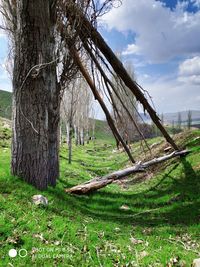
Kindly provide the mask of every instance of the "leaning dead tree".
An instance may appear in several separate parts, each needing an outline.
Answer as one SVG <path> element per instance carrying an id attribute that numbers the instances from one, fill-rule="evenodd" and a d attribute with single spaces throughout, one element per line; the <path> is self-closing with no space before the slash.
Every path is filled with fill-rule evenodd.
<path id="1" fill-rule="evenodd" d="M 138 111 L 137 102 L 134 95 L 132 93 L 128 88 L 121 83 L 120 79 L 118 79 L 118 76 L 113 76 L 112 79 L 113 85 L 112 83 L 113 106 L 112 104 L 113 111 L 113 115 L 119 130 L 122 134 L 123 138 L 125 139 L 127 144 L 136 140 L 137 136 L 139 137 L 141 141 L 141 145 L 143 146 L 143 140 L 145 144 L 148 147 L 143 131 L 141 131 L 140 123 L 140 119 L 142 121 L 141 117 Z M 135 81 L 135 73 L 134 73 L 132 64 L 131 64 L 127 62 L 125 66 L 131 78 Z"/>
<path id="2" fill-rule="evenodd" d="M 130 90 L 134 95 L 136 97 L 137 101 L 141 103 L 143 107 L 149 114 L 152 120 L 160 130 L 165 138 L 172 146 L 175 150 L 179 150 L 177 146 L 173 140 L 167 132 L 161 123 L 160 120 L 155 111 L 147 100 L 141 88 L 136 82 L 132 80 L 126 69 L 111 49 L 97 30 L 88 19 L 79 6 L 79 5 L 71 1 L 70 4 L 63 5 L 63 9 L 65 13 L 69 23 L 77 30 L 77 35 L 82 43 L 83 48 L 87 51 L 89 46 L 90 50 L 90 58 L 92 54 L 100 59 L 108 68 L 112 67 L 112 71 L 113 71 L 119 76 L 121 80 Z M 73 58 L 78 66 L 78 68 L 82 68 L 82 72 L 84 67 L 77 64 L 78 52 L 74 43 L 69 42 L 68 46 Z M 99 70 L 100 74 L 103 71 L 99 69 L 98 65 L 94 61 L 95 67 Z M 108 89 L 109 87 L 108 82 L 104 82 Z M 107 76 L 105 72 L 103 76 Z M 78 20 L 75 19 L 78 17 Z"/>
<path id="3" fill-rule="evenodd" d="M 103 86 L 110 102 L 114 105 L 115 98 L 121 99 L 111 80 L 110 76 L 117 75 L 121 83 L 125 85 L 149 114 L 152 120 L 159 129 L 165 138 L 175 150 L 179 149 L 165 129 L 155 111 L 148 101 L 144 91 L 130 76 L 120 61 L 110 48 L 97 30 L 97 18 L 109 10 L 118 0 L 95 1 L 91 0 L 33 0 L 3 0 L 0 9 L 6 21 L 5 28 L 10 34 L 13 46 L 14 63 L 13 76 L 14 101 L 13 118 L 14 122 L 12 146 L 12 174 L 19 176 L 39 189 L 46 189 L 48 185 L 55 186 L 59 174 L 58 138 L 60 111 L 60 103 L 64 90 L 76 73 L 80 71 L 88 84 L 95 98 L 99 103 L 104 111 L 110 127 L 116 140 L 122 144 L 130 160 L 134 163 L 133 157 L 114 121 L 100 91 Z M 85 62 L 85 54 L 92 64 L 90 69 Z"/>
<path id="4" fill-rule="evenodd" d="M 147 99 L 142 88 L 132 79 L 123 65 L 104 40 L 97 30 L 88 19 L 76 3 L 73 2 L 69 5 L 63 7 L 66 13 L 66 17 L 68 18 L 69 24 L 73 25 L 77 31 L 77 35 L 82 45 L 82 49 L 87 52 L 96 68 L 98 72 L 96 76 L 100 75 L 102 79 L 102 83 L 106 88 L 110 98 L 109 98 L 114 106 L 113 94 L 113 86 L 112 82 L 102 67 L 102 63 L 106 67 L 108 72 L 113 73 L 119 77 L 121 83 L 125 85 L 135 97 L 137 101 L 141 103 L 143 107 L 149 114 L 152 120 L 164 136 L 167 142 L 171 144 L 175 151 L 170 155 L 155 159 L 149 162 L 137 164 L 136 165 L 125 170 L 119 171 L 101 178 L 94 179 L 81 185 L 76 186 L 65 191 L 68 192 L 78 194 L 84 194 L 101 188 L 111 183 L 115 180 L 135 172 L 142 171 L 150 166 L 161 162 L 173 157 L 187 154 L 187 151 L 178 151 L 178 148 L 174 141 L 166 131 L 155 111 L 150 104 Z M 70 53 L 75 63 L 90 87 L 94 95 L 95 99 L 97 99 L 105 114 L 109 125 L 116 139 L 122 144 L 130 159 L 133 163 L 135 162 L 128 147 L 119 132 L 113 120 L 111 115 L 98 91 L 97 84 L 94 74 L 89 72 L 81 59 L 81 53 L 74 44 L 69 42 L 68 45 Z M 79 19 L 78 24 L 73 24 L 77 15 Z M 118 94 L 114 90 L 115 96 L 121 99 Z"/>

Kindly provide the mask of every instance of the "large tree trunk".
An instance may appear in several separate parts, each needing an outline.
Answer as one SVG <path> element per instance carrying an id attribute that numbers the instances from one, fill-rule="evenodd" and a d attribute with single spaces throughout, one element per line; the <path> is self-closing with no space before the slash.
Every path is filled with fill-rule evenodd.
<path id="1" fill-rule="evenodd" d="M 26 0 L 19 0 L 17 7 L 17 19 L 18 21 L 15 42 L 15 51 L 13 81 L 13 116 L 14 124 L 13 129 L 12 152 L 12 162 L 11 164 L 12 174 L 19 176 L 39 189 L 46 189 L 49 184 L 54 186 L 59 172 L 58 165 L 58 134 L 59 112 L 59 91 L 56 78 L 56 66 L 54 60 L 54 53 L 55 46 L 53 34 L 54 33 L 53 16 L 50 11 L 50 1 L 46 0 L 43 1 L 39 0 L 30 1 Z M 34 66 L 42 63 L 41 67 L 35 68 Z"/>

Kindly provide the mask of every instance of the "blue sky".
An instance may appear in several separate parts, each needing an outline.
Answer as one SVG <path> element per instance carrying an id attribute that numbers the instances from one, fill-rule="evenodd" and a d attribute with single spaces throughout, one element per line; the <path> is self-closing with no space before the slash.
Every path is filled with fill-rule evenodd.
<path id="1" fill-rule="evenodd" d="M 159 113 L 192 109 L 196 109 L 200 110 L 200 16 L 200 0 L 189 0 L 185 1 L 167 0 L 158 1 L 154 0 L 123 0 L 122 4 L 119 8 L 115 8 L 101 18 L 99 29 L 105 39 L 114 51 L 122 53 L 123 62 L 132 62 L 134 68 L 137 81 L 140 84 L 149 92 L 153 99 L 156 108 Z M 0 89 L 12 91 L 11 81 L 5 69 L 7 53 L 8 51 L 6 37 L 1 31 L 0 34 Z"/>
<path id="2" fill-rule="evenodd" d="M 200 13 L 200 0 L 177 1 L 173 0 L 158 1 L 152 0 L 124 0 L 120 8 L 113 9 L 102 18 L 101 25 L 102 23 L 101 32 L 112 48 L 118 52 L 121 51 L 123 57 L 123 61 L 131 61 L 134 67 L 137 81 L 149 92 L 152 97 L 158 113 L 167 112 L 172 112 L 181 110 L 196 109 L 200 110 Z"/>
<path id="3" fill-rule="evenodd" d="M 11 92 L 12 88 L 10 76 L 7 72 L 6 64 L 8 52 L 8 44 L 7 40 L 6 35 L 1 32 L 0 33 L 0 89 L 6 90 Z"/>

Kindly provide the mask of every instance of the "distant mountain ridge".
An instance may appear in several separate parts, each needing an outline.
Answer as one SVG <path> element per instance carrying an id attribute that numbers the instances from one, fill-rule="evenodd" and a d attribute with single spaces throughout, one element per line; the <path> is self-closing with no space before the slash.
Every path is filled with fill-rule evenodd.
<path id="1" fill-rule="evenodd" d="M 164 122 L 172 123 L 174 120 L 175 124 L 178 120 L 179 115 L 180 113 L 181 121 L 183 122 L 187 122 L 188 118 L 188 111 L 179 111 L 181 112 L 171 113 L 165 113 L 164 116 Z M 191 111 L 192 119 L 193 122 L 198 121 L 200 121 L 200 110 L 189 110 Z"/>
<path id="2" fill-rule="evenodd" d="M 181 112 L 164 113 L 163 114 L 164 123 L 168 124 L 166 123 L 172 124 L 174 121 L 175 125 L 178 121 L 179 113 L 181 118 L 182 123 L 186 123 L 188 119 L 188 111 L 179 111 Z M 200 110 L 190 110 L 192 115 L 192 120 L 193 124 L 197 124 L 196 123 L 200 124 Z M 142 118 L 144 122 L 149 123 L 151 123 L 151 119 L 149 115 L 148 114 L 140 113 L 140 117 Z M 160 117 L 163 115 L 159 115 Z"/>
<path id="3" fill-rule="evenodd" d="M 13 93 L 2 90 L 0 90 L 0 117 L 11 119 L 11 114 L 12 98 L 12 94 Z M 188 111 L 181 111 L 179 112 L 173 112 L 165 113 L 163 114 L 164 122 L 164 123 L 168 124 L 167 123 L 171 124 L 173 122 L 176 124 L 178 121 L 178 117 L 180 112 L 182 124 L 187 122 L 188 115 Z M 200 124 L 200 110 L 191 110 L 192 116 L 192 120 L 193 124 Z M 142 120 L 146 123 L 151 123 L 151 119 L 148 113 L 144 114 L 145 113 L 140 113 L 140 116 Z"/>

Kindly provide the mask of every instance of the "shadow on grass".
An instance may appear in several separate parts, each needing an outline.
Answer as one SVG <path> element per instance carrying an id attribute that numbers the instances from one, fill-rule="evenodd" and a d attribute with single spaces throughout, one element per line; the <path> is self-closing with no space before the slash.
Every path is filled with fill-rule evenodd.
<path id="1" fill-rule="evenodd" d="M 117 222 L 121 224 L 136 224 L 142 226 L 180 225 L 191 225 L 199 223 L 199 216 L 200 200 L 199 196 L 200 188 L 200 171 L 195 172 L 189 162 L 184 158 L 181 159 L 181 164 L 175 164 L 168 173 L 164 174 L 157 184 L 153 187 L 140 193 L 133 194 L 129 191 L 125 193 L 123 192 L 116 192 L 110 187 L 88 195 L 79 196 L 69 195 L 59 190 L 51 190 L 52 196 L 60 200 L 58 206 L 56 209 L 52 207 L 52 211 L 58 213 L 63 209 L 63 203 L 72 209 L 70 213 L 77 212 L 86 216 L 94 217 L 100 220 L 112 222 Z M 119 208 L 124 204 L 129 205 L 130 209 L 126 211 Z M 68 187 L 73 186 L 68 183 L 63 185 Z M 177 171 L 178 166 L 182 171 Z"/>

